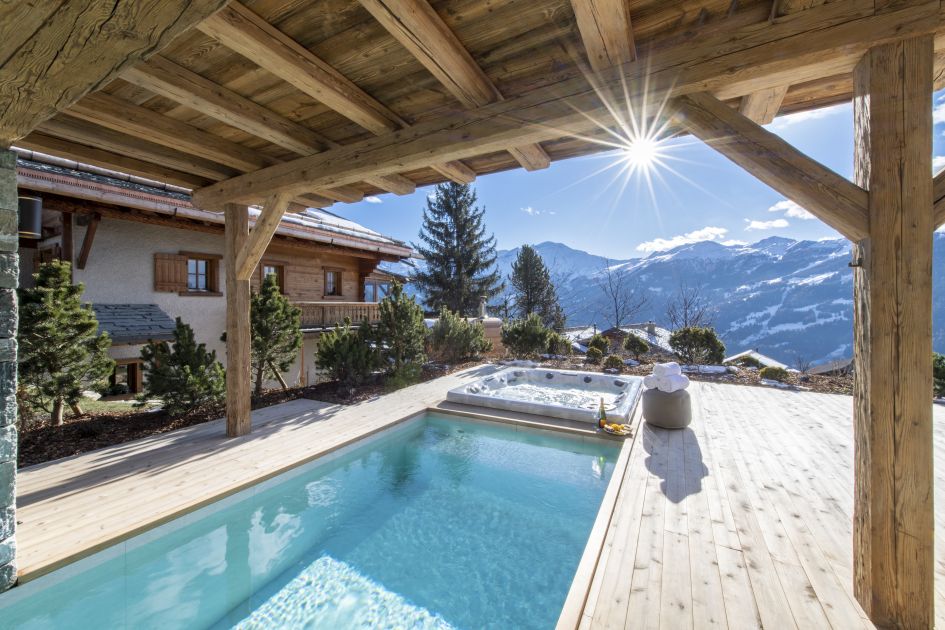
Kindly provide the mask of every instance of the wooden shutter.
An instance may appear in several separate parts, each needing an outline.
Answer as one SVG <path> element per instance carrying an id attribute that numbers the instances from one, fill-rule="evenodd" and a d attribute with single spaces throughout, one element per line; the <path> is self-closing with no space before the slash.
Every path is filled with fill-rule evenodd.
<path id="1" fill-rule="evenodd" d="M 187 280 L 187 257 L 178 254 L 154 253 L 154 291 L 159 292 L 176 292 L 187 291 L 188 287 Z"/>

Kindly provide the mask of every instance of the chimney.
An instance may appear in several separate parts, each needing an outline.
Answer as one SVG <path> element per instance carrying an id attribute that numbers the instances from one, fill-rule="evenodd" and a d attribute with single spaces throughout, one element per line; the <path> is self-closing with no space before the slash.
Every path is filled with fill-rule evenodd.
<path id="1" fill-rule="evenodd" d="M 488 317 L 487 312 L 487 302 L 488 296 L 482 295 L 479 302 L 479 315 L 478 315 L 480 319 L 485 319 Z"/>
<path id="2" fill-rule="evenodd" d="M 648 321 L 646 325 L 646 329 L 648 334 L 654 336 L 656 335 L 656 327 L 655 322 L 651 321 Z"/>

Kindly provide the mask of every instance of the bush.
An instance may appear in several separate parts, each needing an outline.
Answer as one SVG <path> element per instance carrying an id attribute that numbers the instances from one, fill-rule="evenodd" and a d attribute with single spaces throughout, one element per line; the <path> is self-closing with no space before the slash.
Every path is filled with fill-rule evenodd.
<path id="1" fill-rule="evenodd" d="M 171 348 L 167 341 L 151 342 L 142 347 L 141 355 L 146 380 L 144 390 L 138 399 L 142 405 L 150 398 L 160 398 L 169 414 L 178 415 L 222 402 L 225 396 L 225 371 L 221 363 L 216 360 L 215 352 L 206 350 L 205 344 L 196 342 L 192 328 L 177 317 Z"/>
<path id="2" fill-rule="evenodd" d="M 785 382 L 789 379 L 789 374 L 787 370 L 781 367 L 770 366 L 760 369 L 759 376 L 763 379 L 772 380 L 781 382 Z"/>
<path id="3" fill-rule="evenodd" d="M 558 333 L 550 333 L 548 342 L 547 353 L 551 355 L 562 356 L 568 356 L 572 354 L 572 342 L 565 336 Z"/>
<path id="4" fill-rule="evenodd" d="M 422 369 L 420 365 L 415 363 L 404 364 L 399 370 L 396 370 L 389 374 L 384 384 L 386 391 L 394 391 L 420 382 L 422 373 Z"/>
<path id="5" fill-rule="evenodd" d="M 262 394 L 264 378 L 274 378 L 284 385 L 282 374 L 288 371 L 298 355 L 303 343 L 303 335 L 301 331 L 301 310 L 292 304 L 281 294 L 276 276 L 271 274 L 266 276 L 260 292 L 252 296 L 250 310 L 251 350 L 251 363 L 254 376 L 254 395 L 258 397 Z"/>
<path id="6" fill-rule="evenodd" d="M 748 368 L 755 368 L 760 369 L 764 367 L 762 363 L 756 358 L 749 355 L 747 355 L 732 362 L 731 363 L 738 366 Z"/>
<path id="7" fill-rule="evenodd" d="M 588 348 L 595 348 L 600 351 L 602 355 L 607 354 L 610 348 L 610 343 L 608 339 L 597 332 L 590 340 L 587 345 Z"/>
<path id="8" fill-rule="evenodd" d="M 704 327 L 686 327 L 674 331 L 670 338 L 670 345 L 677 356 L 684 364 L 694 365 L 705 364 L 720 364 L 724 359 L 725 347 L 712 328 Z"/>
<path id="9" fill-rule="evenodd" d="M 358 329 L 352 328 L 350 318 L 345 318 L 344 323 L 321 335 L 318 341 L 316 366 L 327 371 L 330 378 L 337 381 L 344 386 L 352 386 L 363 382 L 378 364 L 377 352 L 369 338 L 370 328 L 365 320 Z"/>
<path id="10" fill-rule="evenodd" d="M 629 333 L 624 343 L 624 349 L 628 351 L 634 358 L 639 361 L 641 355 L 646 354 L 650 349 L 649 344 L 639 336 L 633 333 Z"/>
<path id="11" fill-rule="evenodd" d="M 491 342 L 485 338 L 484 326 L 479 322 L 470 321 L 443 307 L 440 312 L 438 319 L 431 329 L 429 336 L 429 343 L 432 355 L 438 360 L 452 364 L 478 357 L 492 348 Z"/>
<path id="12" fill-rule="evenodd" d="M 624 364 L 622 359 L 618 355 L 612 354 L 605 358 L 603 365 L 604 369 L 614 369 L 620 371 L 624 368 Z"/>
<path id="13" fill-rule="evenodd" d="M 514 320 L 503 325 L 501 335 L 503 344 L 513 356 L 521 358 L 532 357 L 545 352 L 548 347 L 551 331 L 544 326 L 540 317 L 533 313 L 524 319 Z"/>
<path id="14" fill-rule="evenodd" d="M 595 347 L 589 347 L 586 356 L 586 362 L 590 364 L 599 364 L 602 360 L 604 355 L 599 348 Z"/>
<path id="15" fill-rule="evenodd" d="M 391 372 L 397 372 L 406 364 L 421 362 L 424 360 L 424 349 L 427 330 L 423 320 L 423 311 L 414 298 L 403 293 L 402 284 L 394 283 L 388 295 L 379 303 L 379 319 L 375 332 L 384 359 L 388 362 Z"/>
<path id="16" fill-rule="evenodd" d="M 945 355 L 933 353 L 933 389 L 936 397 L 945 397 Z"/>

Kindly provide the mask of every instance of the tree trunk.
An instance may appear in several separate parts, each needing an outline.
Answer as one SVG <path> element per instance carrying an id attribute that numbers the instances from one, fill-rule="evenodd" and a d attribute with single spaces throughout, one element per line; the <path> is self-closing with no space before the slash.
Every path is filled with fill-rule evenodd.
<path id="1" fill-rule="evenodd" d="M 254 396 L 259 397 L 262 393 L 264 369 L 260 366 L 256 373 L 256 378 L 254 390 Z"/>
<path id="2" fill-rule="evenodd" d="M 53 403 L 53 407 L 51 417 L 52 422 L 54 426 L 61 426 L 63 423 L 63 403 L 62 399 L 56 398 Z"/>
<path id="3" fill-rule="evenodd" d="M 78 402 L 74 403 L 71 403 L 70 406 L 72 410 L 74 415 L 77 417 L 82 416 L 84 412 L 83 411 L 80 406 Z"/>
<path id="4" fill-rule="evenodd" d="M 275 375 L 281 386 L 283 390 L 287 390 L 288 386 L 284 378 L 278 369 L 277 370 L 275 366 L 270 360 L 269 366 L 272 371 Z"/>

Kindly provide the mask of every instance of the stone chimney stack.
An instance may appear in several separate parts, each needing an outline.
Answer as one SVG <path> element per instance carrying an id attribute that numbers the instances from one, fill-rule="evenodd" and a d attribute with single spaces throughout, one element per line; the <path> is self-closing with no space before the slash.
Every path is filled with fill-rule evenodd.
<path id="1" fill-rule="evenodd" d="M 651 321 L 648 321 L 646 325 L 647 334 L 655 336 L 656 332 L 656 327 L 655 322 Z"/>

